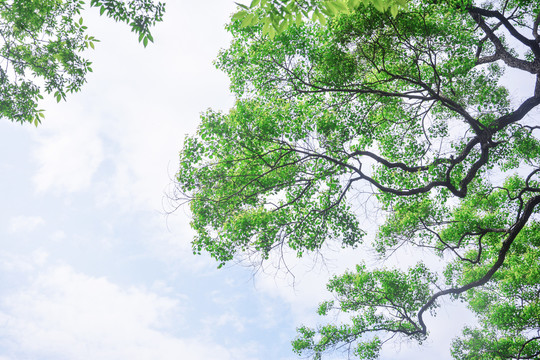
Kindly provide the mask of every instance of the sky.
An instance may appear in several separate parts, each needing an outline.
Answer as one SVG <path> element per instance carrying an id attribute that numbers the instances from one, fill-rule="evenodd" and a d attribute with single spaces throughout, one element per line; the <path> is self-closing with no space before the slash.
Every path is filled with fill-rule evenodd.
<path id="1" fill-rule="evenodd" d="M 98 16 L 96 10 L 85 13 L 84 18 L 91 34 L 101 40 L 89 55 L 93 63 L 93 71 L 81 92 L 58 104 L 51 97 L 41 104 L 47 115 L 38 128 L 0 120 L 0 360 L 39 359 L 101 359 L 280 360 L 298 359 L 289 346 L 298 325 L 321 323 L 315 312 L 318 303 L 332 297 L 325 289 L 326 280 L 333 274 L 354 266 L 365 254 L 328 250 L 326 266 L 309 258 L 301 261 L 291 260 L 295 277 L 273 269 L 256 272 L 251 268 L 234 264 L 218 270 L 216 262 L 205 255 L 193 256 L 190 245 L 193 234 L 189 227 L 189 211 L 183 207 L 172 213 L 167 196 L 173 188 L 179 153 L 185 135 L 196 131 L 201 112 L 209 108 L 227 110 L 233 103 L 226 76 L 215 69 L 212 62 L 220 49 L 226 47 L 230 39 L 223 27 L 236 7 L 228 0 L 182 1 L 168 2 L 165 20 L 153 30 L 155 42 L 144 49 L 127 26 Z M 432 334 L 421 348 L 416 344 L 400 343 L 386 348 L 381 359 L 450 359 L 448 344 L 471 315 L 461 306 L 447 302 L 436 319 L 427 318 Z"/>

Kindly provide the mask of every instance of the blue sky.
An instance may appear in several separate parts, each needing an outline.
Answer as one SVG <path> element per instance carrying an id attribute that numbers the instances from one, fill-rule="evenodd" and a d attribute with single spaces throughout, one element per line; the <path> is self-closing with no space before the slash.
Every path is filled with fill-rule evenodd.
<path id="1" fill-rule="evenodd" d="M 189 1 L 169 1 L 165 21 L 154 30 L 155 43 L 144 50 L 127 26 L 96 16 L 95 11 L 83 15 L 91 33 L 101 40 L 90 54 L 94 70 L 82 92 L 59 104 L 53 99 L 45 100 L 46 117 L 39 128 L 14 124 L 5 120 L 0 122 L 0 333 L 0 359 L 133 359 L 239 359 L 296 359 L 289 346 L 297 325 L 316 323 L 315 309 L 318 302 L 330 297 L 323 287 L 330 274 L 353 266 L 360 254 L 328 252 L 329 266 L 310 268 L 310 259 L 292 262 L 296 277 L 295 287 L 291 286 L 292 278 L 269 268 L 267 272 L 254 274 L 251 268 L 230 265 L 220 270 L 208 256 L 193 256 L 190 247 L 189 213 L 183 208 L 168 216 L 166 193 L 170 191 L 183 138 L 196 130 L 200 112 L 208 108 L 227 110 L 233 102 L 225 75 L 215 70 L 212 62 L 220 48 L 227 47 L 229 37 L 223 28 L 234 8 L 234 2 L 225 0 Z M 421 352 L 415 344 L 403 343 L 387 348 L 382 359 L 449 359 L 448 343 L 469 316 L 459 305 L 448 304 L 432 324 L 432 335 Z"/>

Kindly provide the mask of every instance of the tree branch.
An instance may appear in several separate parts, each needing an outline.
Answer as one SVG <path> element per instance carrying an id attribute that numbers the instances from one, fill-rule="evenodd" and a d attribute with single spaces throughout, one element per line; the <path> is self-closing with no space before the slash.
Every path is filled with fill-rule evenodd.
<path id="1" fill-rule="evenodd" d="M 527 38 L 517 31 L 517 30 L 508 20 L 503 14 L 496 10 L 489 10 L 476 7 L 472 6 L 469 10 L 470 13 L 475 14 L 481 15 L 487 17 L 494 17 L 498 19 L 506 28 L 512 36 L 522 43 L 530 48 L 533 52 L 537 58 L 540 58 L 540 48 L 539 44 L 535 40 Z M 492 32 L 491 28 L 489 32 Z"/>
<path id="2" fill-rule="evenodd" d="M 523 70 L 533 74 L 538 74 L 540 71 L 540 63 L 536 62 L 531 62 L 520 59 L 515 57 L 507 51 L 499 38 L 495 34 L 492 29 L 488 26 L 482 17 L 478 12 L 474 12 L 473 10 L 469 10 L 469 13 L 475 21 L 488 37 L 490 41 L 495 45 L 496 53 L 499 57 L 502 60 L 509 66 Z M 535 47 L 538 47 L 537 43 Z M 537 57 L 540 57 L 538 54 Z"/>

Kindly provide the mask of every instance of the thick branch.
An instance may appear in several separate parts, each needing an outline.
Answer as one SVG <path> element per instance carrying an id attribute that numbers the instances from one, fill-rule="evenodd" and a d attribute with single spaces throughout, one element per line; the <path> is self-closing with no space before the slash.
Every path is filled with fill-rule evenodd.
<path id="1" fill-rule="evenodd" d="M 479 58 L 478 56 L 476 64 L 478 65 L 490 63 L 494 62 L 498 60 L 501 60 L 501 58 L 499 55 L 495 54 L 492 55 Z"/>
<path id="2" fill-rule="evenodd" d="M 511 35 L 531 49 L 537 58 L 540 58 L 540 48 L 539 44 L 535 40 L 527 38 L 520 33 L 516 29 L 503 14 L 496 10 L 489 10 L 476 7 L 472 7 L 469 11 L 471 13 L 478 14 L 487 17 L 495 17 L 504 25 Z"/>
<path id="3" fill-rule="evenodd" d="M 531 62 L 520 59 L 515 57 L 507 51 L 499 38 L 487 24 L 479 13 L 472 10 L 468 12 L 478 25 L 484 32 L 492 43 L 494 44 L 496 51 L 496 55 L 509 66 L 523 70 L 533 74 L 538 74 L 540 71 L 540 63 L 536 62 Z M 537 57 L 540 57 L 540 53 Z"/>
<path id="4" fill-rule="evenodd" d="M 532 32 L 536 42 L 539 43 L 540 43 L 540 36 L 538 31 L 540 23 L 540 12 L 539 12 L 534 22 Z"/>
<path id="5" fill-rule="evenodd" d="M 399 162 L 391 162 L 369 151 L 356 151 L 352 153 L 351 152 L 350 157 L 359 156 L 365 156 L 370 157 L 379 163 L 385 166 L 390 169 L 393 168 L 397 168 L 412 173 L 416 173 L 414 172 L 429 170 L 429 166 L 409 166 L 403 163 Z M 438 161 L 441 162 L 443 161 Z"/>
<path id="6" fill-rule="evenodd" d="M 535 95 L 531 97 L 526 100 L 514 111 L 501 117 L 494 122 L 492 127 L 491 134 L 499 131 L 511 124 L 515 123 L 520 120 L 529 112 L 536 106 L 540 105 L 540 75 L 538 75 L 536 84 Z"/>

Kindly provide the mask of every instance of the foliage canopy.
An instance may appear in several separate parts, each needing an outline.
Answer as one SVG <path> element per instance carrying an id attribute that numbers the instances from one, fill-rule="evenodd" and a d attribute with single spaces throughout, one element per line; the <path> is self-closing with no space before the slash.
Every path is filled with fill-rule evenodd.
<path id="1" fill-rule="evenodd" d="M 94 47 L 99 40 L 88 34 L 81 13 L 85 6 L 85 0 L 0 0 L 0 34 L 2 38 L 0 49 L 0 117 L 21 123 L 28 122 L 38 125 L 44 116 L 43 110 L 38 108 L 38 101 L 43 98 L 42 90 L 49 94 L 53 94 L 58 101 L 66 98 L 67 93 L 77 92 L 86 81 L 86 74 L 92 71 L 91 62 L 81 55 L 85 50 Z M 98 8 L 100 13 L 112 18 L 116 21 L 127 23 L 146 47 L 149 41 L 153 41 L 150 29 L 155 23 L 162 20 L 164 9 L 164 3 L 155 3 L 151 0 L 133 0 L 126 2 L 119 0 L 90 0 L 90 6 Z"/>
<path id="2" fill-rule="evenodd" d="M 303 23 L 305 19 L 311 19 L 325 25 L 329 18 L 342 14 L 349 14 L 359 8 L 361 4 L 366 5 L 372 5 L 378 10 L 382 12 L 389 11 L 394 17 L 400 9 L 405 8 L 407 4 L 407 0 L 327 0 L 323 1 L 319 0 L 252 0 L 249 6 L 244 4 L 238 3 L 240 10 L 233 15 L 233 20 L 240 20 L 243 27 L 258 24 L 262 25 L 262 31 L 263 35 L 269 34 L 270 38 L 282 32 L 293 24 L 299 25 Z"/>
<path id="3" fill-rule="evenodd" d="M 540 143 L 536 135 L 540 125 L 530 114 L 540 103 L 540 2 L 528 0 L 487 0 L 462 4 L 434 1 L 413 1 L 397 14 L 384 13 L 367 4 L 333 18 L 327 24 L 313 23 L 292 24 L 281 32 L 267 37 L 263 22 L 248 26 L 237 16 L 229 27 L 234 39 L 229 49 L 222 51 L 216 65 L 228 74 L 238 102 L 228 113 L 209 111 L 203 115 L 197 134 L 187 137 L 180 155 L 180 168 L 177 177 L 181 197 L 190 201 L 195 232 L 194 253 L 208 252 L 222 265 L 242 253 L 263 261 L 287 246 L 298 254 L 317 251 L 328 241 L 355 248 L 365 239 L 354 200 L 360 193 L 374 195 L 386 218 L 370 245 L 383 257 L 392 256 L 399 247 L 419 248 L 440 257 L 441 270 L 422 262 L 408 269 L 379 268 L 371 269 L 360 263 L 355 270 L 334 277 L 327 286 L 336 299 L 321 303 L 319 314 L 344 313 L 350 321 L 316 328 L 300 327 L 293 343 L 294 351 L 319 359 L 336 347 L 362 359 L 376 359 L 384 343 L 393 338 L 407 338 L 422 342 L 429 333 L 424 318 L 427 311 L 435 314 L 443 298 L 466 301 L 479 320 L 479 326 L 465 328 L 461 337 L 453 340 L 451 352 L 456 359 L 531 359 L 540 357 L 540 181 Z M 507 67 L 528 75 L 534 88 L 525 99 L 516 99 L 500 81 Z"/>

